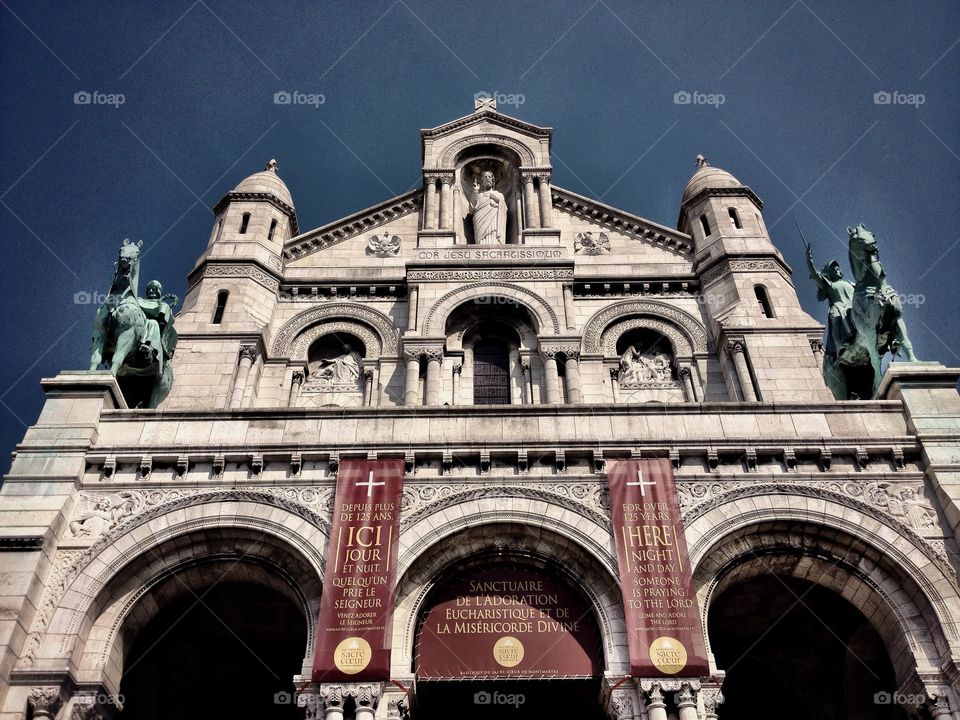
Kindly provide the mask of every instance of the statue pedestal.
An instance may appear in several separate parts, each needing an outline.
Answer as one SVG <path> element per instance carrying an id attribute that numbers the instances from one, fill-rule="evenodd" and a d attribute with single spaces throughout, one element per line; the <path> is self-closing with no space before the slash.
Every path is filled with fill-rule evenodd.
<path id="1" fill-rule="evenodd" d="M 957 384 L 960 379 L 960 368 L 949 368 L 935 362 L 894 362 L 889 365 L 878 389 L 877 397 L 881 399 L 901 400 L 904 405 L 909 431 L 915 434 L 921 446 L 926 473 L 955 538 L 960 542 L 960 396 L 957 391 Z"/>

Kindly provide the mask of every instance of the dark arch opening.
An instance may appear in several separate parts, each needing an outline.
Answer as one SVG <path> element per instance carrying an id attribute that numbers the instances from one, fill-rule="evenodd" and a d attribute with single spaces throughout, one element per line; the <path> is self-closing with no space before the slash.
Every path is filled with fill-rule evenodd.
<path id="1" fill-rule="evenodd" d="M 302 609 L 279 591 L 256 583 L 229 581 L 217 582 L 213 576 L 210 588 L 184 593 L 165 606 L 140 632 L 126 656 L 120 690 L 124 700 L 123 720 L 157 720 L 174 717 L 180 720 L 207 720 L 218 717 L 255 720 L 266 718 L 303 718 L 293 701 L 293 676 L 301 671 L 307 628 Z"/>
<path id="2" fill-rule="evenodd" d="M 229 295 L 229 290 L 220 290 L 217 294 L 216 304 L 212 322 L 214 324 L 218 324 L 222 323 L 223 318 Z"/>
<path id="3" fill-rule="evenodd" d="M 725 701 L 718 711 L 719 719 L 754 720 L 771 717 L 771 702 L 776 702 L 775 714 L 779 720 L 907 720 L 905 709 L 887 700 L 883 693 L 893 694 L 897 686 L 892 664 L 878 633 L 860 611 L 832 590 L 799 578 L 767 574 L 736 582 L 713 600 L 708 617 L 709 637 L 718 668 L 727 672 L 723 687 Z"/>
<path id="4" fill-rule="evenodd" d="M 775 317 L 766 288 L 760 284 L 756 284 L 754 288 L 756 298 L 761 310 L 765 317 L 770 318 Z"/>

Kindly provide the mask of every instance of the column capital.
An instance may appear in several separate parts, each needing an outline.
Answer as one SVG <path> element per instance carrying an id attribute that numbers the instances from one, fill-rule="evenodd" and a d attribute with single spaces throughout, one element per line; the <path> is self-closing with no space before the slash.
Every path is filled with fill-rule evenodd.
<path id="1" fill-rule="evenodd" d="M 248 359 L 252 362 L 256 361 L 260 354 L 258 345 L 254 344 L 244 344 L 240 346 L 239 353 L 239 360 Z"/>
<path id="2" fill-rule="evenodd" d="M 292 374 L 292 383 L 295 385 L 299 385 L 303 383 L 305 379 L 305 372 L 302 370 L 294 370 Z"/>
<path id="3" fill-rule="evenodd" d="M 45 686 L 31 688 L 28 700 L 28 704 L 32 711 L 33 717 L 38 719 L 43 718 L 49 718 L 52 720 L 56 715 L 63 701 L 60 686 Z"/>
<path id="4" fill-rule="evenodd" d="M 814 353 L 824 353 L 824 343 L 822 339 L 816 338 L 812 338 L 809 340 L 811 349 Z"/>
<path id="5" fill-rule="evenodd" d="M 534 177 L 539 181 L 543 183 L 547 183 L 551 182 L 552 176 L 552 172 L 549 170 L 539 170 L 533 173 Z"/>
<path id="6" fill-rule="evenodd" d="M 462 363 L 459 363 L 454 365 L 452 369 L 454 375 L 461 375 L 463 367 Z"/>
<path id="7" fill-rule="evenodd" d="M 678 369 L 678 375 L 681 380 L 686 379 L 692 379 L 692 369 L 688 366 L 680 366 Z"/>
<path id="8" fill-rule="evenodd" d="M 452 183 L 454 179 L 454 169 L 438 168 L 432 168 L 423 170 L 424 179 L 428 181 L 438 181 Z"/>
<path id="9" fill-rule="evenodd" d="M 716 720 L 717 716 L 717 707 L 725 701 L 720 687 L 705 687 L 700 691 L 700 695 L 703 700 L 705 715 L 706 720 Z"/>
<path id="10" fill-rule="evenodd" d="M 675 695 L 675 701 L 678 708 L 691 707 L 695 707 L 697 703 L 697 690 L 700 688 L 693 688 L 691 682 L 682 682 L 680 689 Z"/>
<path id="11" fill-rule="evenodd" d="M 733 354 L 744 353 L 746 348 L 745 339 L 743 338 L 732 338 L 727 340 L 726 346 L 729 353 Z"/>

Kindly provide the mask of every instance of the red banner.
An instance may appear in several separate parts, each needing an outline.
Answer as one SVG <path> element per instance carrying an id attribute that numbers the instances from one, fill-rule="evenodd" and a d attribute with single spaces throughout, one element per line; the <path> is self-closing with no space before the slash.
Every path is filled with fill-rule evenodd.
<path id="1" fill-rule="evenodd" d="M 393 608 L 393 591 L 399 535 L 399 513 L 405 462 L 399 458 L 383 460 L 343 460 L 339 467 L 331 533 L 328 545 L 324 583 L 318 620 L 312 676 L 313 682 L 331 682 L 349 680 L 387 680 L 390 676 L 389 626 Z"/>
<path id="2" fill-rule="evenodd" d="M 425 617 L 420 630 L 416 674 L 418 679 L 548 678 L 592 677 L 602 674 L 602 652 L 592 611 L 580 596 L 560 581 L 545 573 L 517 567 L 495 567 L 471 572 L 464 578 L 456 580 L 443 590 Z"/>
<path id="3" fill-rule="evenodd" d="M 626 621 L 632 675 L 637 677 L 686 676 L 703 676 L 709 673 L 703 633 L 671 465 L 667 459 L 608 461 L 608 476 L 611 507 Z"/>

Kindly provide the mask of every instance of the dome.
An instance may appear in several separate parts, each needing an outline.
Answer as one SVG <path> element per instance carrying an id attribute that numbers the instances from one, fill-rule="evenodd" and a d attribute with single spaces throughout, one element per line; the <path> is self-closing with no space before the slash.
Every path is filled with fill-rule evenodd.
<path id="1" fill-rule="evenodd" d="M 233 193 L 264 193 L 272 195 L 287 205 L 293 208 L 293 201 L 289 190 L 277 173 L 277 164 L 275 160 L 270 160 L 264 170 L 253 174 L 245 178 L 234 188 Z"/>
<path id="2" fill-rule="evenodd" d="M 703 155 L 698 155 L 697 160 L 698 167 L 688 182 L 682 196 L 683 205 L 706 188 L 743 188 L 742 184 L 730 173 L 720 168 L 711 166 Z"/>

